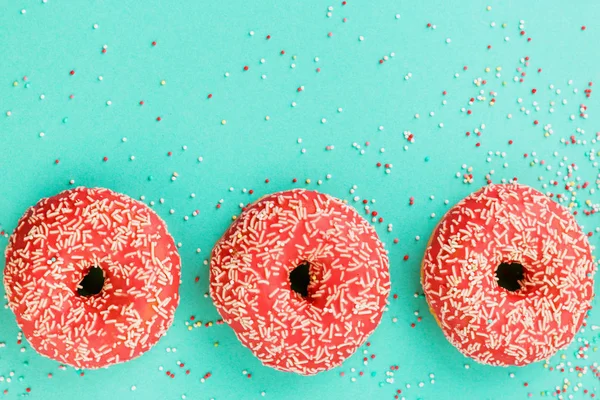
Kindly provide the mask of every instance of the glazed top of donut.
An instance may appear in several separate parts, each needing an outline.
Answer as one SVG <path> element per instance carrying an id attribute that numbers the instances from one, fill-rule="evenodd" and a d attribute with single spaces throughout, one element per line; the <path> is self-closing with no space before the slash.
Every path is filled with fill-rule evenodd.
<path id="1" fill-rule="evenodd" d="M 423 285 L 427 300 L 448 339 L 465 354 L 482 363 L 498 365 L 521 365 L 547 358 L 570 343 L 583 321 L 593 295 L 593 274 L 595 267 L 588 242 L 569 211 L 534 189 L 517 184 L 487 186 L 463 199 L 444 216 L 433 234 L 423 262 Z M 502 263 L 518 263 L 524 267 L 524 276 L 518 289 L 512 292 L 500 287 L 496 278 L 496 269 Z"/>
<path id="2" fill-rule="evenodd" d="M 220 313 L 226 322 L 231 325 L 241 342 L 248 346 L 264 364 L 281 370 L 312 374 L 337 366 L 357 349 L 378 324 L 390 289 L 387 255 L 373 228 L 355 210 L 330 196 L 307 190 L 292 190 L 266 196 L 245 210 L 213 249 L 211 261 L 211 294 Z M 304 262 L 310 263 L 310 281 L 305 298 L 291 289 L 289 275 L 292 270 Z"/>
<path id="3" fill-rule="evenodd" d="M 42 354 L 69 365 L 81 368 L 97 368 L 134 358 L 152 346 L 165 332 L 172 322 L 174 311 L 179 301 L 180 260 L 174 244 L 161 219 L 144 204 L 106 189 L 76 188 L 42 200 L 28 210 L 19 222 L 6 250 L 6 263 L 4 283 L 10 308 L 15 312 L 19 325 L 32 346 Z M 78 295 L 77 288 L 84 277 L 93 266 L 99 266 L 105 274 L 104 286 L 99 294 L 87 297 Z"/>

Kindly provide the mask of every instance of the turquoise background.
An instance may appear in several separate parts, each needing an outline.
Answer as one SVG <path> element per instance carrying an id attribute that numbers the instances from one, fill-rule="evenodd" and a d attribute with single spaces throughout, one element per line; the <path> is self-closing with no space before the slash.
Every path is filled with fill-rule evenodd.
<path id="1" fill-rule="evenodd" d="M 600 358 L 600 329 L 600 314 L 594 309 L 576 343 L 550 360 L 522 368 L 500 368 L 478 365 L 464 357 L 447 342 L 428 311 L 419 286 L 420 261 L 430 232 L 448 207 L 481 186 L 490 170 L 493 183 L 514 177 L 538 189 L 566 196 L 585 232 L 594 232 L 590 244 L 599 246 L 600 217 L 582 215 L 600 203 L 597 130 L 598 95 L 584 96 L 590 80 L 599 83 L 600 1 L 371 1 L 328 2 L 166 1 L 0 0 L 0 213 L 1 249 L 25 209 L 44 197 L 76 185 L 107 187 L 153 204 L 181 246 L 182 267 L 181 302 L 172 328 L 156 347 L 136 361 L 82 374 L 37 355 L 24 340 L 20 345 L 14 315 L 7 307 L 0 307 L 0 389 L 0 399 L 108 399 L 393 399 L 399 389 L 406 399 L 516 399 L 557 397 L 551 393 L 568 382 L 564 398 L 587 399 L 593 393 L 600 397 L 600 381 L 590 369 Z M 219 317 L 208 296 L 207 258 L 213 245 L 239 211 L 239 204 L 251 202 L 268 192 L 303 186 L 347 199 L 362 213 L 363 205 L 352 197 L 377 201 L 370 205 L 385 221 L 374 225 L 390 252 L 392 287 L 389 310 L 366 346 L 337 369 L 309 378 L 263 368 L 226 325 L 203 326 Z M 566 182 L 589 182 L 587 189 L 564 190 Z M 472 184 L 454 175 L 472 166 Z M 576 359 L 577 348 L 588 343 L 587 359 Z M 565 146 L 560 140 L 572 136 L 586 143 Z M 512 81 L 521 66 L 526 72 L 523 83 Z M 586 104 L 589 118 L 579 118 L 579 105 Z M 415 134 L 415 144 L 405 141 L 404 130 Z M 486 100 L 468 104 L 483 89 Z M 377 162 L 393 164 L 388 175 Z M 570 162 L 578 166 L 564 182 Z M 544 136 L 546 124 L 552 124 L 553 135 Z M 490 91 L 496 92 L 496 105 L 490 106 Z M 480 87 L 473 83 L 478 77 L 488 82 Z M 520 36 L 519 20 L 523 20 L 525 34 Z M 588 368 L 580 377 L 574 367 Z M 530 57 L 528 68 L 519 60 Z M 203 327 L 188 328 L 199 320 Z M 558 185 L 544 188 L 553 179 Z"/>

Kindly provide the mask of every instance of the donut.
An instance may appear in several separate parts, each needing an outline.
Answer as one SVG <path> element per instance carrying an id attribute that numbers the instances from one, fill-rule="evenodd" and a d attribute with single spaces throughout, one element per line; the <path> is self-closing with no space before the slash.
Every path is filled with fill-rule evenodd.
<path id="1" fill-rule="evenodd" d="M 336 367 L 357 350 L 380 322 L 390 289 L 387 254 L 374 229 L 355 210 L 334 197 L 312 191 L 298 189 L 271 194 L 248 206 L 219 240 L 212 251 L 210 263 L 210 294 L 223 320 L 232 327 L 239 340 L 265 365 L 281 371 L 310 375 Z"/>
<path id="2" fill-rule="evenodd" d="M 441 220 L 432 235 L 424 256 L 422 267 L 422 281 L 425 297 L 432 312 L 447 339 L 462 353 L 480 363 L 501 366 L 521 366 L 547 359 L 570 344 L 583 323 L 593 297 L 593 278 L 596 268 L 587 239 L 568 210 L 532 188 L 519 184 L 498 184 L 487 186 L 470 195 L 451 208 Z"/>
<path id="3" fill-rule="evenodd" d="M 89 189 L 80 187 L 43 199 L 26 211 L 9 240 L 4 275 L 4 285 L 9 306 L 16 315 L 17 322 L 25 337 L 37 352 L 61 363 L 81 369 L 95 369 L 130 360 L 150 349 L 166 332 L 173 320 L 175 310 L 179 302 L 180 259 L 172 238 L 168 233 L 164 222 L 147 206 L 124 195 L 102 188 Z"/>

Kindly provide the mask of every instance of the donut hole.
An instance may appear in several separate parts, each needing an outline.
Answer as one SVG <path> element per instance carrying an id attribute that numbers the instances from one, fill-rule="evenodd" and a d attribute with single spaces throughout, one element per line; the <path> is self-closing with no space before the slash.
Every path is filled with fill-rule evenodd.
<path id="1" fill-rule="evenodd" d="M 308 297 L 308 287 L 310 283 L 310 263 L 305 261 L 304 261 L 293 269 L 289 274 L 289 278 L 291 290 L 297 293 L 304 298 Z"/>
<path id="2" fill-rule="evenodd" d="M 102 291 L 104 284 L 105 280 L 103 270 L 97 266 L 93 266 L 88 272 L 80 282 L 77 287 L 77 293 L 81 296 L 86 297 L 93 296 L 98 294 Z"/>
<path id="3" fill-rule="evenodd" d="M 507 263 L 501 263 L 498 267 L 496 271 L 496 279 L 499 286 L 511 292 L 517 291 L 522 288 L 521 282 L 524 278 L 525 273 L 525 269 L 522 264 L 514 262 L 509 262 Z"/>

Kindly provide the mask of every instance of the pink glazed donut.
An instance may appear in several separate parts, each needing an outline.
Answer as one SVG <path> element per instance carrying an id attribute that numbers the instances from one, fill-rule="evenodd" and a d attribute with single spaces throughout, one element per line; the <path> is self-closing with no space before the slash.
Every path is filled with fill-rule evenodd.
<path id="1" fill-rule="evenodd" d="M 210 266 L 210 289 L 212 298 L 223 319 L 232 327 L 240 341 L 246 346 L 266 365 L 279 370 L 309 375 L 336 367 L 356 351 L 380 322 L 390 289 L 387 254 L 374 229 L 352 208 L 330 196 L 307 190 L 290 190 L 269 195 L 248 207 L 226 232 L 213 249 Z"/>
<path id="2" fill-rule="evenodd" d="M 104 189 L 76 188 L 42 200 L 25 213 L 10 239 L 6 252 L 4 283 L 8 301 L 26 338 L 37 352 L 52 359 L 77 368 L 91 369 L 104 367 L 133 359 L 151 348 L 166 332 L 173 320 L 175 310 L 179 302 L 180 260 L 175 245 L 162 220 L 147 206 L 126 196 Z"/>
<path id="3" fill-rule="evenodd" d="M 424 257 L 422 275 L 424 292 L 431 310 L 449 341 L 465 355 L 480 363 L 505 366 L 521 366 L 548 358 L 561 349 L 569 345 L 582 325 L 593 296 L 593 275 L 596 269 L 587 239 L 568 210 L 532 188 L 517 184 L 487 186 L 463 199 L 443 217 L 432 236 Z"/>

